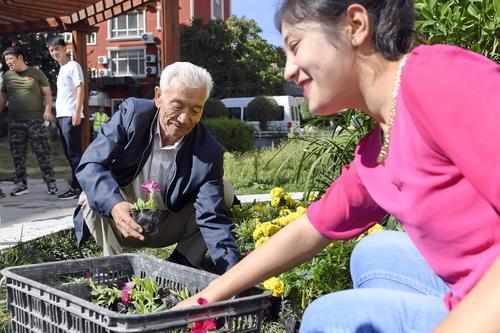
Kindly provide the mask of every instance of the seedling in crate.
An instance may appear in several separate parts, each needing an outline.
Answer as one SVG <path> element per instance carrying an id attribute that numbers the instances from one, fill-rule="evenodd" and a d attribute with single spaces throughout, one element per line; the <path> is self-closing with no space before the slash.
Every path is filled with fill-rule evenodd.
<path id="1" fill-rule="evenodd" d="M 156 193 L 160 191 L 160 186 L 159 182 L 155 181 L 147 181 L 140 185 L 140 187 L 148 196 L 147 202 L 140 198 L 134 203 L 134 207 L 131 211 L 131 213 L 136 222 L 142 227 L 145 235 L 152 234 L 156 233 L 158 229 L 159 215 L 159 210 L 157 209 L 157 205 L 155 197 Z"/>
<path id="2" fill-rule="evenodd" d="M 155 280 L 148 278 L 139 278 L 132 276 L 131 281 L 128 281 L 110 286 L 107 285 L 97 284 L 90 280 L 89 284 L 92 290 L 91 294 L 93 303 L 109 308 L 120 313 L 128 313 L 143 314 L 155 312 L 171 308 L 181 301 L 189 297 L 189 290 L 186 288 L 180 291 L 175 291 L 168 288 L 160 288 L 158 284 Z"/>

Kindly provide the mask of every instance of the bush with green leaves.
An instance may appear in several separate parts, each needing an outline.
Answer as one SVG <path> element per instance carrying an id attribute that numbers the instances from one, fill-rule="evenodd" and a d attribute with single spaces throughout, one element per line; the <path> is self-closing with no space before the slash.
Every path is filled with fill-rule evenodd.
<path id="1" fill-rule="evenodd" d="M 417 14 L 416 27 L 418 41 L 429 44 L 434 44 L 439 43 L 456 45 L 482 54 L 495 61 L 500 61 L 500 0 L 451 0 L 447 1 L 429 0 L 415 0 L 415 6 Z"/>
<path id="2" fill-rule="evenodd" d="M 229 116 L 229 112 L 227 108 L 220 99 L 219 99 L 212 97 L 208 98 L 204 106 L 203 114 L 203 118 L 205 119 L 218 118 L 228 118 Z"/>
<path id="3" fill-rule="evenodd" d="M 268 121 L 278 119 L 280 118 L 281 111 L 280 107 L 276 101 L 272 97 L 260 95 L 255 97 L 248 105 L 245 110 L 245 121 L 258 121 L 261 130 L 265 131 L 268 127 Z"/>
<path id="4" fill-rule="evenodd" d="M 255 128 L 251 125 L 238 119 L 220 118 L 216 118 L 214 119 L 206 119 L 202 121 L 212 134 L 225 149 L 230 152 L 245 152 L 254 149 L 254 142 Z"/>

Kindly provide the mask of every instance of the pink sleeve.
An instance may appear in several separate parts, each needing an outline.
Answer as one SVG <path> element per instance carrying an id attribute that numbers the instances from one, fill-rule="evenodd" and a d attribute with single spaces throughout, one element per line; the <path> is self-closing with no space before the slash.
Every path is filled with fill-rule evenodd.
<path id="1" fill-rule="evenodd" d="M 350 165 L 345 166 L 340 176 L 329 188 L 322 198 L 310 205 L 307 211 L 307 216 L 315 228 L 324 236 L 330 239 L 350 239 L 360 234 L 376 223 L 387 214 L 385 211 L 376 204 L 368 193 L 361 181 L 356 170 L 356 161 Z"/>
<path id="2" fill-rule="evenodd" d="M 417 55 L 408 59 L 414 63 L 406 75 L 408 79 L 402 81 L 403 96 L 408 106 L 415 109 L 415 118 L 424 132 L 434 144 L 436 149 L 460 169 L 464 176 L 495 209 L 500 213 L 500 66 L 492 61 L 478 54 L 455 47 L 440 45 L 419 47 L 413 52 Z M 419 61 L 425 62 L 427 66 L 419 66 Z"/>

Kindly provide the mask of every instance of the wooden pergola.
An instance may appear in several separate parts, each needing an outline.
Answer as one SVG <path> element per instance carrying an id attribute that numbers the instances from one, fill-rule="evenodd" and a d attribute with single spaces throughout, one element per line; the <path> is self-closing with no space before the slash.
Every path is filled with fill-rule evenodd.
<path id="1" fill-rule="evenodd" d="M 73 40 L 72 44 L 73 50 L 73 58 L 82 66 L 83 72 L 87 74 L 87 64 L 86 35 L 98 30 L 97 24 L 144 6 L 157 1 L 145 0 L 0 0 L 0 34 L 27 33 L 55 30 L 66 32 L 72 32 Z M 179 34 L 179 0 L 161 0 L 162 50 L 162 64 L 166 65 L 178 61 L 180 57 Z M 87 147 L 90 141 L 88 101 L 89 96 L 87 75 L 85 75 L 84 113 L 85 117 L 83 124 L 83 146 Z"/>

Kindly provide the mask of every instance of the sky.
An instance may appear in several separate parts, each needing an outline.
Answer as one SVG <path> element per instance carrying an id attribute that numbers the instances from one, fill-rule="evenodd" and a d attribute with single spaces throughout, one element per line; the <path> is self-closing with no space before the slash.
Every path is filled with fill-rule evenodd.
<path id="1" fill-rule="evenodd" d="M 261 37 L 266 40 L 271 44 L 278 46 L 282 46 L 281 35 L 274 25 L 274 15 L 277 4 L 279 0 L 231 0 L 231 14 L 240 17 L 244 16 L 250 19 L 254 19 L 262 30 Z"/>

